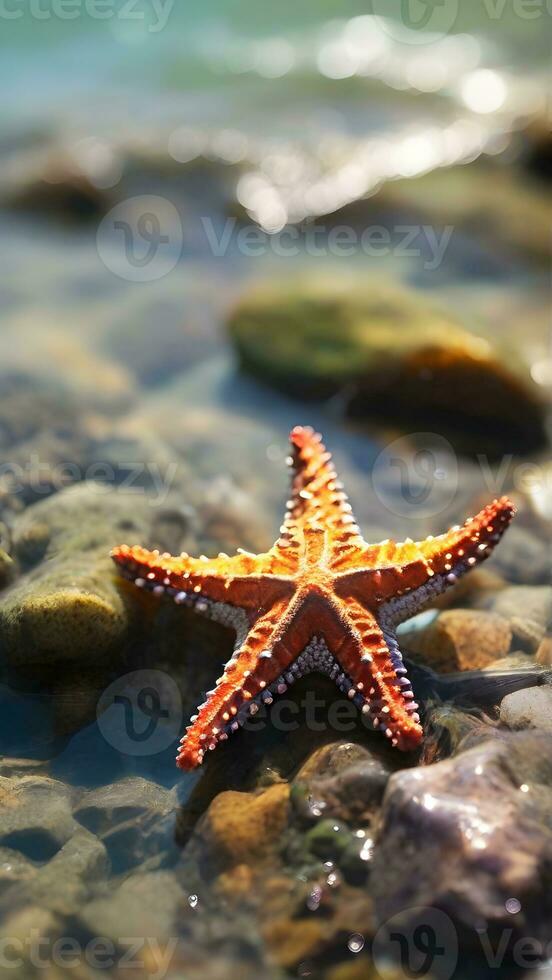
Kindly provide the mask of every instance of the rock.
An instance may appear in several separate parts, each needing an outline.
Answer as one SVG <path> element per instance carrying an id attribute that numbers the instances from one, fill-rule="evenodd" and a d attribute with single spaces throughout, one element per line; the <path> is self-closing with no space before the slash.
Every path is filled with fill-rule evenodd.
<path id="1" fill-rule="evenodd" d="M 97 187 L 78 165 L 76 159 L 61 155 L 38 161 L 39 169 L 29 169 L 25 181 L 21 181 L 4 200 L 4 204 L 14 210 L 35 215 L 39 214 L 70 224 L 79 224 L 83 222 L 95 222 L 109 209 L 113 201 L 108 192 Z"/>
<path id="2" fill-rule="evenodd" d="M 363 746 L 353 742 L 337 742 L 322 746 L 314 751 L 302 766 L 296 777 L 298 782 L 308 781 L 312 778 L 330 778 L 340 774 L 355 764 L 373 760 L 373 755 Z"/>
<path id="3" fill-rule="evenodd" d="M 512 372 L 513 357 L 493 351 L 489 343 L 466 330 L 453 315 L 436 310 L 421 294 L 403 293 L 372 284 L 368 289 L 353 288 L 350 279 L 315 281 L 257 286 L 243 297 L 229 318 L 228 329 L 243 368 L 288 394 L 305 399 L 320 399 L 339 395 L 349 414 L 357 418 L 401 423 L 409 428 L 425 426 L 454 438 L 462 449 L 501 452 L 532 449 L 544 444 L 544 410 L 540 393 L 525 370 L 519 375 Z"/>
<path id="4" fill-rule="evenodd" d="M 481 605 L 494 611 L 508 620 L 512 629 L 513 635 L 521 648 L 531 653 L 535 653 L 545 635 L 547 628 L 552 622 L 552 589 L 548 586 L 539 586 L 519 585 L 509 587 L 494 595 L 481 599 Z"/>
<path id="5" fill-rule="evenodd" d="M 550 543 L 547 537 L 539 537 L 524 527 L 513 524 L 501 542 L 501 546 L 494 552 L 488 567 L 492 570 L 498 571 L 507 581 L 527 586 L 548 584 L 550 580 Z"/>
<path id="6" fill-rule="evenodd" d="M 137 874 L 128 878 L 108 896 L 95 899 L 81 909 L 78 917 L 81 925 L 91 936 L 105 936 L 110 938 L 116 943 L 126 937 L 144 937 L 153 936 L 159 939 L 172 936 L 177 926 L 180 911 L 184 906 L 185 898 L 173 874 L 167 871 L 157 871 L 146 874 Z"/>
<path id="7" fill-rule="evenodd" d="M 39 972 L 50 980 L 52 947 L 62 928 L 59 918 L 49 910 L 36 905 L 27 905 L 21 908 L 12 909 L 4 918 L 0 933 L 0 937 L 6 942 L 6 954 L 8 959 L 11 955 L 10 950 L 14 949 L 20 954 L 19 961 L 16 965 L 18 979 L 33 980 L 37 975 L 37 959 L 41 968 Z M 54 975 L 51 980 L 59 980 Z M 46 965 L 44 970 L 44 960 Z"/>
<path id="8" fill-rule="evenodd" d="M 552 733 L 552 686 L 545 686 L 534 689 L 521 690 L 508 695 L 503 700 L 500 707 L 500 721 L 511 729 L 535 728 Z"/>
<path id="9" fill-rule="evenodd" d="M 483 740 L 494 737 L 496 730 L 496 724 L 478 714 L 464 710 L 445 700 L 443 704 L 439 701 L 429 703 L 426 709 L 424 723 L 425 734 L 421 764 L 428 765 L 457 754 L 462 749 L 480 744 Z"/>
<path id="10" fill-rule="evenodd" d="M 428 617 L 426 628 L 417 629 L 406 624 L 401 633 L 401 645 L 412 655 L 441 673 L 480 669 L 485 667 L 507 654 L 510 648 L 512 633 L 511 627 L 507 620 L 496 613 L 459 609 L 451 609 L 440 612 L 436 615 L 420 614 Z"/>
<path id="11" fill-rule="evenodd" d="M 7 553 L 0 548 L 0 589 L 4 588 L 12 579 L 15 574 L 15 569 L 14 562 Z"/>
<path id="12" fill-rule="evenodd" d="M 500 657 L 482 670 L 491 677 L 498 671 L 509 673 L 511 681 L 513 682 L 515 672 L 524 671 L 533 677 L 533 681 L 526 684 L 521 684 L 520 688 L 530 688 L 538 686 L 539 681 L 536 679 L 539 675 L 534 671 L 535 661 L 528 653 L 520 650 L 515 650 L 502 657 Z M 501 689 L 497 686 L 497 703 L 514 689 Z M 505 682 L 507 686 L 508 681 L 506 677 Z"/>
<path id="13" fill-rule="evenodd" d="M 5 594 L 0 605 L 0 649 L 9 665 L 46 664 L 70 660 L 97 665 L 115 655 L 120 658 L 140 618 L 141 602 L 135 591 L 121 585 L 114 574 L 109 556 L 110 547 L 126 537 L 149 539 L 151 532 L 151 509 L 145 496 L 86 482 L 66 489 L 29 509 L 16 523 L 14 530 L 14 545 L 17 552 L 21 541 L 28 561 L 31 540 L 33 556 L 42 555 L 42 562 L 18 580 L 17 584 Z"/>
<path id="14" fill-rule="evenodd" d="M 521 732 L 486 741 L 469 751 L 436 764 L 398 773 L 391 777 L 385 797 L 372 865 L 371 888 L 379 924 L 417 907 L 441 910 L 451 919 L 462 949 L 481 949 L 478 927 L 484 921 L 489 942 L 507 934 L 509 951 L 517 938 L 529 936 L 547 942 L 552 904 L 552 828 L 549 821 L 552 802 L 552 739 L 545 733 Z M 513 916 L 506 904 L 513 896 L 520 904 L 520 911 Z"/>
<path id="15" fill-rule="evenodd" d="M 16 850 L 32 861 L 48 861 L 69 841 L 77 827 L 72 815 L 69 791 L 62 783 L 44 776 L 32 776 L 8 777 L 0 778 L 0 846 Z"/>
<path id="16" fill-rule="evenodd" d="M 379 975 L 371 961 L 366 955 L 356 956 L 353 961 L 342 963 L 330 969 L 326 976 L 326 980 L 379 980 Z M 403 980 L 404 974 L 397 972 L 396 977 L 386 967 L 385 974 L 386 980 Z M 430 979 L 426 974 L 426 980 Z"/>
<path id="17" fill-rule="evenodd" d="M 345 824 L 339 821 L 330 819 L 322 819 L 309 831 L 306 837 L 306 844 L 312 853 L 326 861 L 337 861 L 348 845 L 349 829 Z"/>
<path id="18" fill-rule="evenodd" d="M 5 777 L 9 777 L 31 775 L 44 775 L 48 764 L 47 760 L 11 757 L 3 757 L 0 761 L 0 776 Z"/>
<path id="19" fill-rule="evenodd" d="M 105 846 L 92 834 L 80 827 L 71 838 L 45 866 L 38 871 L 24 892 L 36 904 L 60 914 L 72 916 L 90 896 L 92 887 L 106 878 L 109 872 L 110 865 Z"/>
<path id="20" fill-rule="evenodd" d="M 37 869 L 34 863 L 17 851 L 9 848 L 0 847 L 0 899 L 4 896 L 5 892 L 14 885 L 29 882 L 37 873 Z"/>
<path id="21" fill-rule="evenodd" d="M 536 654 L 536 662 L 541 665 L 548 666 L 552 665 L 552 637 L 549 635 L 545 635 L 538 648 Z"/>
<path id="22" fill-rule="evenodd" d="M 300 818 L 310 821 L 319 817 L 330 818 L 321 822 L 330 825 L 336 825 L 336 821 L 344 821 L 354 826 L 363 826 L 370 821 L 379 807 L 391 770 L 381 758 L 362 746 L 351 743 L 343 743 L 318 749 L 302 768 L 293 783 L 291 799 L 296 813 Z M 315 840 L 320 832 L 320 823 L 312 832 Z"/>
<path id="23" fill-rule="evenodd" d="M 536 653 L 545 635 L 545 627 L 534 620 L 528 620 L 517 617 L 512 617 L 510 622 L 515 639 L 520 646 L 529 653 Z"/>
<path id="24" fill-rule="evenodd" d="M 283 915 L 277 908 L 271 908 L 268 915 L 264 915 L 263 937 L 275 961 L 295 975 L 301 975 L 301 967 L 306 971 L 310 965 L 313 977 L 320 975 L 315 966 L 326 962 L 333 963 L 347 953 L 347 939 L 353 936 L 370 937 L 374 931 L 372 902 L 364 889 L 353 888 L 339 880 L 339 876 L 330 871 L 329 880 L 335 879 L 334 884 L 311 882 L 302 904 L 293 914 Z"/>
<path id="25" fill-rule="evenodd" d="M 101 836 L 109 832 L 115 825 L 131 820 L 137 820 L 147 815 L 159 817 L 167 814 L 176 805 L 176 794 L 140 777 L 128 777 L 115 783 L 85 792 L 81 797 L 74 811 L 74 817 L 90 831 Z"/>
<path id="26" fill-rule="evenodd" d="M 448 224 L 490 244 L 495 254 L 498 249 L 517 260 L 525 253 L 528 259 L 548 264 L 550 251 L 549 232 L 541 189 L 526 181 L 520 181 L 513 168 L 480 163 L 469 167 L 459 166 L 438 168 L 420 177 L 389 181 L 378 195 L 377 202 L 407 215 L 413 222 L 430 220 L 442 227 Z M 468 272 L 473 276 L 474 271 L 471 267 Z"/>
<path id="27" fill-rule="evenodd" d="M 176 793 L 139 777 L 129 777 L 113 784 L 88 791 L 80 799 L 74 813 L 75 818 L 89 830 L 100 837 L 109 852 L 114 873 L 120 873 L 150 858 L 155 858 L 159 865 L 174 853 L 174 833 L 172 816 L 177 806 Z"/>
<path id="28" fill-rule="evenodd" d="M 264 930 L 264 939 L 273 952 L 279 964 L 288 970 L 310 957 L 321 954 L 326 944 L 328 932 L 326 923 L 321 919 L 314 919 L 300 920 L 282 919 L 267 925 Z"/>
<path id="29" fill-rule="evenodd" d="M 214 799 L 196 832 L 205 847 L 210 859 L 220 870 L 235 864 L 257 862 L 267 858 L 277 843 L 287 823 L 289 800 L 289 786 L 284 783 L 278 783 L 256 795 L 242 792 L 228 791 L 221 793 Z"/>
<path id="30" fill-rule="evenodd" d="M 535 116 L 531 116 L 530 120 L 523 132 L 523 150 L 522 161 L 524 165 L 531 174 L 539 178 L 544 182 L 549 182 L 552 175 L 552 139 L 549 114 L 544 111 Z"/>

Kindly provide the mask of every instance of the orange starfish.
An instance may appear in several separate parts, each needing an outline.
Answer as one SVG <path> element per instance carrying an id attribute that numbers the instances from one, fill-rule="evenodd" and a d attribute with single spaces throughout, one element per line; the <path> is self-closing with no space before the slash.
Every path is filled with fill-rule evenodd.
<path id="1" fill-rule="evenodd" d="M 445 534 L 417 542 L 367 544 L 360 534 L 347 499 L 320 435 L 305 427 L 295 427 L 290 434 L 293 470 L 292 493 L 279 538 L 268 553 L 193 559 L 186 554 L 176 557 L 122 545 L 111 553 L 123 576 L 159 595 L 167 595 L 237 629 L 235 653 L 187 728 L 176 762 L 183 770 L 201 765 L 206 749 L 213 749 L 264 703 L 271 704 L 275 693 L 282 694 L 294 680 L 313 670 L 328 674 L 398 749 L 411 750 L 419 744 L 424 734 L 395 634 L 397 623 L 415 614 L 427 601 L 455 583 L 462 574 L 489 555 L 515 513 L 507 497 L 493 502 L 461 527 L 453 527 Z"/>

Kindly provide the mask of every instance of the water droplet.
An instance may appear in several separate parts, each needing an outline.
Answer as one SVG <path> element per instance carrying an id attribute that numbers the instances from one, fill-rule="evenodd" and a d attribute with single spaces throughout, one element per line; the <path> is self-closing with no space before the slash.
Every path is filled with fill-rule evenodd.
<path id="1" fill-rule="evenodd" d="M 521 905 L 520 901 L 516 898 L 509 898 L 505 904 L 506 911 L 510 913 L 510 914 L 514 914 L 518 913 L 521 909 Z"/>
<path id="2" fill-rule="evenodd" d="M 350 935 L 347 945 L 350 951 L 351 952 L 356 954 L 362 951 L 365 941 L 363 935 L 358 933 L 354 933 Z"/>
<path id="3" fill-rule="evenodd" d="M 194 909 L 198 906 L 199 899 L 197 895 L 193 894 L 188 897 L 188 902 L 191 908 Z"/>
<path id="4" fill-rule="evenodd" d="M 316 911 L 319 907 L 321 901 L 322 895 L 322 889 L 319 885 L 315 885 L 312 889 L 306 901 L 307 908 L 311 911 Z"/>

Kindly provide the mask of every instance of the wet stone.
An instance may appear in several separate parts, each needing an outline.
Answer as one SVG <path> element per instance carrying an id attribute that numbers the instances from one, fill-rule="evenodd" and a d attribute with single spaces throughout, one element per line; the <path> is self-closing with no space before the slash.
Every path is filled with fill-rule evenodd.
<path id="1" fill-rule="evenodd" d="M 185 897 L 174 876 L 169 871 L 158 871 L 146 874 L 136 874 L 128 878 L 107 896 L 95 899 L 81 909 L 78 917 L 81 927 L 94 936 L 107 936 L 116 942 L 124 937 L 168 937 L 174 934 L 179 914 L 184 907 Z"/>
<path id="2" fill-rule="evenodd" d="M 44 867 L 39 870 L 25 891 L 33 902 L 58 913 L 70 916 L 89 898 L 92 888 L 105 880 L 110 870 L 109 861 L 105 846 L 92 834 L 80 827 L 72 837 Z"/>
<path id="3" fill-rule="evenodd" d="M 278 783 L 257 794 L 228 791 L 221 793 L 214 799 L 196 831 L 196 839 L 205 850 L 209 860 L 218 870 L 242 862 L 248 863 L 260 861 L 272 854 L 287 824 L 289 801 L 289 786 L 284 783 Z"/>
<path id="4" fill-rule="evenodd" d="M 549 585 L 536 586 L 526 585 L 516 585 L 502 590 L 494 595 L 481 600 L 481 604 L 503 616 L 509 621 L 513 634 L 514 640 L 521 649 L 531 653 L 535 653 L 544 637 L 547 629 L 552 620 L 552 590 Z"/>
<path id="5" fill-rule="evenodd" d="M 363 825 L 372 818 L 379 808 L 392 769 L 386 760 L 384 751 L 378 754 L 372 752 L 360 745 L 343 743 L 317 750 L 302 768 L 294 781 L 291 798 L 297 815 L 302 819 L 311 821 L 321 816 L 343 820 L 352 825 Z"/>
<path id="6" fill-rule="evenodd" d="M 489 568 L 499 572 L 508 582 L 519 583 L 526 586 L 533 585 L 544 585 L 550 583 L 551 568 L 550 553 L 550 542 L 545 538 L 538 536 L 525 527 L 514 524 L 509 530 L 501 544 L 500 548 L 496 549 L 489 563 Z"/>
<path id="7" fill-rule="evenodd" d="M 34 541 L 33 562 L 38 557 L 36 549 L 39 540 L 41 560 L 4 595 L 0 607 L 0 649 L 9 665 L 49 664 L 65 661 L 97 664 L 121 653 L 126 647 L 132 630 L 140 619 L 140 602 L 135 593 L 123 588 L 114 574 L 109 555 L 110 548 L 126 535 L 119 525 L 131 515 L 136 525 L 136 537 L 150 534 L 152 511 L 145 497 L 88 483 L 82 483 L 64 490 L 34 506 L 17 521 L 14 530 L 15 549 L 22 542 L 28 560 L 30 541 Z"/>
<path id="8" fill-rule="evenodd" d="M 70 794 L 63 784 L 47 777 L 30 775 L 10 778 L 6 777 L 0 779 L 0 846 L 14 849 L 32 861 L 47 861 L 55 855 L 72 836 L 77 826 L 72 816 Z"/>
<path id="9" fill-rule="evenodd" d="M 547 733 L 519 732 L 488 741 L 437 764 L 395 774 L 391 779 L 385 797 L 373 858 L 371 885 L 378 919 L 381 924 L 395 915 L 420 906 L 440 909 L 449 916 L 465 949 L 480 948 L 477 925 L 485 920 L 489 937 L 494 941 L 507 930 L 510 942 L 527 935 L 548 942 L 552 904 L 552 829 L 549 822 L 552 802 L 552 739 Z M 513 896 L 519 903 L 519 913 L 513 916 L 506 905 Z"/>
<path id="10" fill-rule="evenodd" d="M 174 820 L 172 816 L 177 804 L 176 793 L 140 777 L 129 777 L 113 784 L 88 791 L 81 798 L 74 812 L 75 819 L 89 830 L 100 837 L 110 856 L 114 873 L 120 873 L 148 860 L 149 868 L 153 862 L 160 866 L 177 857 L 174 842 Z"/>
<path id="11" fill-rule="evenodd" d="M 503 700 L 500 707 L 500 718 L 502 723 L 512 729 L 534 728 L 548 732 L 552 732 L 552 686 L 544 686 L 539 688 L 518 691 L 508 695 Z"/>
<path id="12" fill-rule="evenodd" d="M 0 900 L 2 899 L 7 890 L 17 883 L 25 883 L 29 881 L 36 875 L 37 871 L 35 863 L 22 855 L 20 852 L 9 848 L 0 847 Z"/>
<path id="13" fill-rule="evenodd" d="M 512 629 L 507 619 L 495 613 L 475 610 L 453 609 L 443 611 L 435 616 L 429 616 L 426 629 L 413 626 L 409 631 L 409 624 L 405 624 L 401 632 L 401 642 L 404 649 L 427 665 L 442 673 L 481 669 L 509 653 L 512 636 Z"/>

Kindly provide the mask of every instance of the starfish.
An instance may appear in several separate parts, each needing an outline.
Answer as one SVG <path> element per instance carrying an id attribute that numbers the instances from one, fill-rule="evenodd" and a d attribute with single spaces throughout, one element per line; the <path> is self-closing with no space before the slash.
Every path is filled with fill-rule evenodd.
<path id="1" fill-rule="evenodd" d="M 424 738 L 418 710 L 396 638 L 396 626 L 457 581 L 459 577 L 489 555 L 515 513 L 507 497 L 492 502 L 476 516 L 440 535 L 420 541 L 365 543 L 356 524 L 352 510 L 320 435 L 308 427 L 296 426 L 290 434 L 292 453 L 288 461 L 293 470 L 291 497 L 278 540 L 268 552 L 256 555 L 241 551 L 233 557 L 222 554 L 213 559 L 171 555 L 123 545 L 113 549 L 112 556 L 121 573 L 139 587 L 172 597 L 176 603 L 187 604 L 236 630 L 236 647 L 216 685 L 194 715 L 180 744 L 177 763 L 183 770 L 200 766 L 207 751 L 228 738 L 262 703 L 271 705 L 275 694 L 283 694 L 294 680 L 312 671 L 325 672 L 397 749 L 414 750 Z"/>

